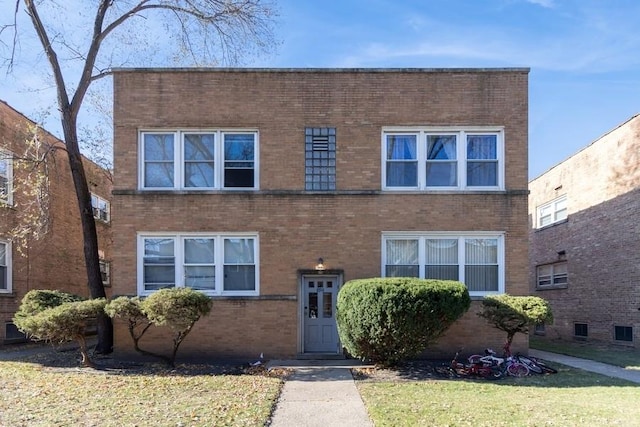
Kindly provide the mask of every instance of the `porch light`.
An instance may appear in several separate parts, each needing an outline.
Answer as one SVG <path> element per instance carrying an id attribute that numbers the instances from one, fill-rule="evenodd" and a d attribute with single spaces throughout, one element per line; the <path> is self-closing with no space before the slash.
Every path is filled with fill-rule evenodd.
<path id="1" fill-rule="evenodd" d="M 324 262 L 323 258 L 318 258 L 317 265 L 316 263 L 315 270 L 318 271 L 324 271 L 326 268 L 324 264 Z"/>

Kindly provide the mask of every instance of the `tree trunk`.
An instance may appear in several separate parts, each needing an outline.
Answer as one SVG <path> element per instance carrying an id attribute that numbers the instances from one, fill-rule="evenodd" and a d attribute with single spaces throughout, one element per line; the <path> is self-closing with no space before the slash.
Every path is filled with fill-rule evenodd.
<path id="1" fill-rule="evenodd" d="M 87 283 L 91 298 L 107 298 L 102 280 L 99 266 L 98 241 L 96 227 L 91 202 L 91 195 L 88 186 L 77 137 L 75 118 L 70 107 L 62 109 L 62 123 L 70 169 L 76 192 L 82 228 L 84 247 L 84 254 L 87 276 Z M 98 341 L 96 352 L 106 354 L 111 353 L 113 349 L 113 325 L 111 319 L 103 312 L 97 316 Z"/>

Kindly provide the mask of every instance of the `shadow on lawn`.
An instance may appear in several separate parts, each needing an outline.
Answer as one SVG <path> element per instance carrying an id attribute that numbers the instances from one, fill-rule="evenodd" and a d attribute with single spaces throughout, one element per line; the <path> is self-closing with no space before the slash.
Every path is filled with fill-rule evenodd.
<path id="1" fill-rule="evenodd" d="M 507 386 L 554 388 L 610 387 L 638 387 L 637 384 L 624 380 L 610 377 L 554 363 L 547 363 L 558 370 L 558 374 L 531 374 L 525 377 L 519 378 L 507 376 L 497 379 L 489 379 L 471 376 L 448 375 L 442 373 L 438 367 L 448 366 L 450 361 L 442 360 L 414 360 L 389 368 L 370 367 L 356 368 L 352 369 L 353 376 L 356 381 L 369 382 L 399 382 L 458 381 L 482 384 L 491 384 Z"/>

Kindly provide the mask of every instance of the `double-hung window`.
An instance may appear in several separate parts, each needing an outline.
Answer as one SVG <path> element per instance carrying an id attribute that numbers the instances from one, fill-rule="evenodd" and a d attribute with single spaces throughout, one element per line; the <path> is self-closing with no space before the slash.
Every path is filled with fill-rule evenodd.
<path id="1" fill-rule="evenodd" d="M 258 185 L 258 133 L 254 131 L 231 131 L 221 130 L 199 131 L 173 130 L 175 131 L 143 131 L 140 136 L 140 188 L 158 190 L 166 189 L 187 190 L 256 189 Z"/>
<path id="2" fill-rule="evenodd" d="M 91 198 L 93 214 L 94 218 L 95 218 L 104 222 L 110 222 L 110 204 L 107 200 L 100 197 L 94 194 L 91 194 Z"/>
<path id="3" fill-rule="evenodd" d="M 11 246 L 9 242 L 4 241 L 0 241 L 0 293 L 9 293 L 12 291 L 11 262 Z"/>
<path id="4" fill-rule="evenodd" d="M 208 234 L 204 233 L 166 234 L 154 234 L 138 235 L 138 295 L 147 295 L 162 288 L 181 287 L 189 287 L 211 295 L 258 295 L 258 239 L 256 234 Z"/>
<path id="5" fill-rule="evenodd" d="M 537 282 L 537 288 L 567 287 L 568 282 L 568 273 L 567 262 L 560 262 L 558 263 L 541 265 L 536 268 Z"/>
<path id="6" fill-rule="evenodd" d="M 448 232 L 434 233 L 406 233 L 387 233 L 383 234 L 382 262 L 383 268 L 382 275 L 386 277 L 415 277 L 431 279 L 454 280 L 465 283 L 472 297 L 504 292 L 504 238 L 502 233 L 471 233 L 463 235 Z"/>
<path id="7" fill-rule="evenodd" d="M 428 128 L 408 128 L 400 129 L 390 128 L 383 130 L 383 188 L 387 190 L 499 190 L 503 189 L 504 162 L 503 157 L 503 130 L 499 128 L 484 129 Z"/>
<path id="8" fill-rule="evenodd" d="M 10 152 L 0 149 L 0 202 L 11 205 L 13 202 L 12 189 L 13 191 L 13 156 Z"/>
<path id="9" fill-rule="evenodd" d="M 562 196 L 537 207 L 537 220 L 538 228 L 544 227 L 567 219 L 567 195 Z"/>

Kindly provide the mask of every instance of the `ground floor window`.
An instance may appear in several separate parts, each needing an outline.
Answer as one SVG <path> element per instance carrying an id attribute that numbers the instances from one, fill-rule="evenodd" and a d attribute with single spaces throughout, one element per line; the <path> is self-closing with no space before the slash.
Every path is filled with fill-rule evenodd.
<path id="1" fill-rule="evenodd" d="M 575 323 L 574 326 L 574 336 L 577 337 L 584 338 L 588 337 L 588 324 L 584 323 Z"/>
<path id="2" fill-rule="evenodd" d="M 614 329 L 615 336 L 615 340 L 618 341 L 632 342 L 633 340 L 633 328 L 629 326 L 615 326 Z"/>
<path id="3" fill-rule="evenodd" d="M 138 294 L 147 295 L 162 288 L 179 287 L 189 287 L 211 295 L 255 295 L 259 294 L 258 265 L 258 238 L 256 234 L 225 234 L 186 233 L 182 234 L 146 234 L 138 236 Z"/>
<path id="4" fill-rule="evenodd" d="M 502 233 L 468 233 L 463 234 L 443 232 L 435 233 L 399 233 L 383 233 L 382 263 L 383 267 L 382 275 L 386 277 L 414 277 L 462 281 L 468 288 L 471 296 L 481 296 L 489 294 L 504 293 L 504 237 Z"/>
<path id="5" fill-rule="evenodd" d="M 7 293 L 12 291 L 11 276 L 11 247 L 10 242 L 0 241 L 0 292 Z"/>

